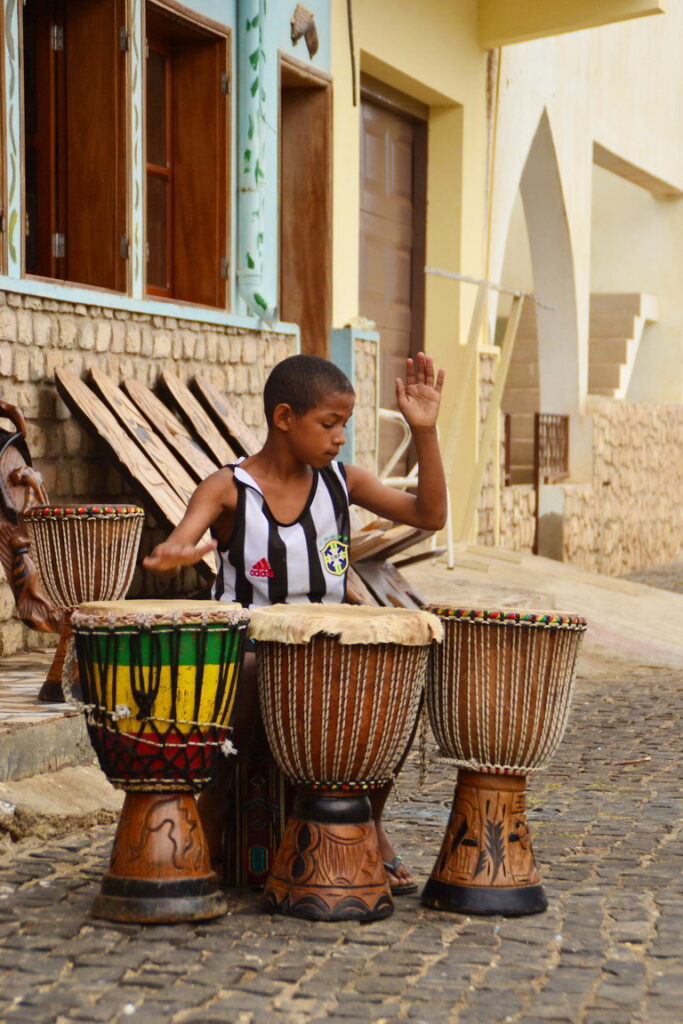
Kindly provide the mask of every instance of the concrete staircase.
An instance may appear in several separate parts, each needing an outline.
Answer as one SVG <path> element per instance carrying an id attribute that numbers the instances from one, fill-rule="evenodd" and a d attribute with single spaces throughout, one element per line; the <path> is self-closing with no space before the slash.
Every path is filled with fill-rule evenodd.
<path id="1" fill-rule="evenodd" d="M 658 318 L 658 304 L 655 296 L 641 293 L 591 294 L 590 303 L 588 391 L 592 394 L 621 398 L 625 397 L 644 327 Z M 540 410 L 538 355 L 538 340 L 535 303 L 527 297 L 524 305 L 502 402 L 502 411 L 511 414 L 511 484 L 529 484 L 533 482 L 534 411 L 553 412 L 551 409 Z"/>
<path id="2" fill-rule="evenodd" d="M 658 316 L 658 305 L 656 296 L 639 293 L 616 294 L 604 293 L 590 295 L 588 394 L 602 395 L 619 398 L 625 397 L 645 325 L 656 320 Z"/>

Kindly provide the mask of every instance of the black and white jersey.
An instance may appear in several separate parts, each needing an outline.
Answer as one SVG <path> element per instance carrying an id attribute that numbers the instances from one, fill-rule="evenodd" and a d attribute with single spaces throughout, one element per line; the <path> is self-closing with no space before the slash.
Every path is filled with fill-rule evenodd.
<path id="1" fill-rule="evenodd" d="M 343 464 L 333 463 L 322 469 L 313 468 L 313 478 L 308 499 L 300 515 L 290 524 L 279 523 L 274 517 L 258 484 L 238 463 L 232 467 L 238 494 L 234 526 L 227 543 L 216 550 L 217 577 L 213 590 L 213 599 L 238 602 L 246 607 L 284 603 L 303 603 L 307 602 L 342 603 L 346 595 L 346 575 L 349 563 L 349 500 Z"/>

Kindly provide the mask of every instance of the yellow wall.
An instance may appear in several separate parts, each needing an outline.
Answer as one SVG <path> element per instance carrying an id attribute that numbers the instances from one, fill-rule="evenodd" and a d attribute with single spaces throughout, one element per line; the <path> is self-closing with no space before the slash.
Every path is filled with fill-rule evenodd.
<path id="1" fill-rule="evenodd" d="M 420 5 L 398 4 L 390 0 L 355 0 L 353 6 L 356 67 L 429 106 L 427 249 L 426 264 L 478 277 L 484 274 L 484 241 L 486 160 L 486 56 L 477 42 L 476 2 L 445 3 L 440 0 L 424 0 Z M 333 324 L 338 328 L 358 314 L 359 206 L 359 107 L 352 104 L 352 82 L 346 4 L 333 3 L 332 67 L 334 86 Z M 476 453 L 477 398 L 474 383 L 466 390 L 462 386 L 463 345 L 469 324 L 475 288 L 429 275 L 426 282 L 425 348 L 448 373 L 440 426 L 445 437 L 456 403 L 466 403 L 451 481 L 452 493 L 461 495 L 471 474 Z M 455 503 L 455 519 L 464 502 Z"/>
<path id="2" fill-rule="evenodd" d="M 656 0 L 552 0 L 516 0 L 515 4 L 507 0 L 479 0 L 479 36 L 482 47 L 492 48 L 542 37 L 546 37 L 664 12 L 665 4 Z"/>

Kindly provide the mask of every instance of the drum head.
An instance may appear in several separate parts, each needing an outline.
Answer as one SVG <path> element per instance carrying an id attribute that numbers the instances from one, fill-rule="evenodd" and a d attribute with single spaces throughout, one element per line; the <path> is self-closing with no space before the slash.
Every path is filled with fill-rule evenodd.
<path id="1" fill-rule="evenodd" d="M 82 603 L 72 617 L 73 627 L 83 627 L 114 623 L 122 625 L 145 625 L 194 624 L 199 622 L 222 623 L 230 625 L 249 621 L 249 612 L 237 603 L 210 601 L 144 599 L 94 602 Z"/>
<path id="2" fill-rule="evenodd" d="M 142 519 L 145 515 L 144 509 L 138 506 L 126 505 L 93 504 L 91 505 L 34 506 L 24 513 L 24 518 L 31 522 L 37 522 L 57 520 L 68 521 L 95 519 Z"/>
<path id="3" fill-rule="evenodd" d="M 425 609 L 442 620 L 485 625 L 509 625 L 533 628 L 568 629 L 583 631 L 587 628 L 586 618 L 568 612 L 555 610 L 514 610 L 509 608 L 479 609 L 427 605 Z"/>
<path id="4" fill-rule="evenodd" d="M 413 646 L 423 646 L 442 639 L 443 631 L 439 618 L 424 611 L 359 605 L 279 604 L 267 607 L 251 609 L 250 637 L 257 641 L 268 641 L 289 644 L 307 644 L 312 637 L 319 635 L 334 637 L 343 645 L 392 643 Z"/>

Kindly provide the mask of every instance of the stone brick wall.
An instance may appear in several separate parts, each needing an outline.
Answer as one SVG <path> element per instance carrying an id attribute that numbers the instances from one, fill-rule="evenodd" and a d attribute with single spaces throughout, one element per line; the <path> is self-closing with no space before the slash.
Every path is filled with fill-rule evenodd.
<path id="1" fill-rule="evenodd" d="M 564 546 L 566 559 L 582 567 L 616 575 L 671 561 L 680 555 L 683 545 L 683 405 L 674 403 L 635 403 L 606 398 L 591 398 L 589 411 L 593 418 L 593 469 L 591 484 L 585 488 L 565 486 Z"/>
<path id="2" fill-rule="evenodd" d="M 672 403 L 634 403 L 616 399 L 591 397 L 588 411 L 593 420 L 592 476 L 589 483 L 563 485 L 564 509 L 562 531 L 563 559 L 579 567 L 612 575 L 618 575 L 677 559 L 683 548 L 683 405 Z M 513 486 L 501 491 L 501 545 L 517 550 L 531 550 L 533 539 L 534 495 L 531 486 Z"/>
<path id="3" fill-rule="evenodd" d="M 377 422 L 377 388 L 379 368 L 378 363 L 379 345 L 377 340 L 356 336 L 354 340 L 355 350 L 355 378 L 353 382 L 356 392 L 356 401 L 352 421 L 355 434 L 355 451 L 354 460 L 356 464 L 374 473 L 377 472 L 378 427 Z"/>
<path id="4" fill-rule="evenodd" d="M 0 292 L 0 398 L 19 406 L 26 416 L 29 447 L 53 502 L 98 500 L 129 501 L 135 497 L 110 461 L 102 458 L 101 449 L 67 412 L 55 393 L 54 370 L 62 366 L 80 376 L 92 365 L 106 372 L 117 383 L 128 376 L 153 387 L 161 370 L 170 369 L 185 380 L 200 371 L 233 400 L 235 409 L 262 439 L 266 436 L 262 408 L 262 386 L 271 366 L 294 351 L 295 339 L 292 335 L 252 332 L 236 328 L 27 296 Z M 14 601 L 0 569 L 0 655 L 25 647 L 44 646 L 46 637 L 29 630 L 13 618 Z M 188 593 L 198 586 L 194 570 L 186 570 L 170 582 L 136 570 L 130 596 Z M 141 556 L 167 533 L 149 516 L 143 536 Z"/>
<path id="5" fill-rule="evenodd" d="M 496 475 L 493 457 L 488 463 L 482 483 L 477 506 L 477 543 L 492 546 L 495 542 L 495 521 Z M 479 359 L 479 439 L 481 440 L 487 417 L 494 386 L 500 352 L 496 349 L 489 349 L 480 352 Z"/>
<path id="6" fill-rule="evenodd" d="M 500 545 L 505 548 L 518 551 L 530 551 L 533 545 L 535 526 L 535 494 L 532 485 L 521 484 L 501 488 L 500 537 Z"/>

